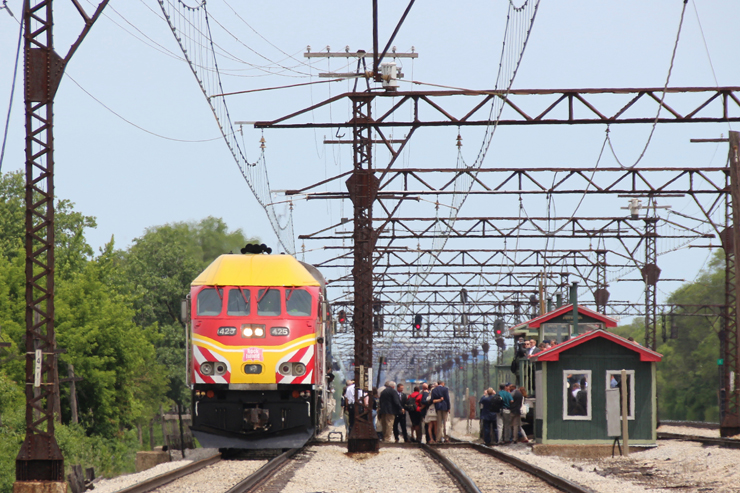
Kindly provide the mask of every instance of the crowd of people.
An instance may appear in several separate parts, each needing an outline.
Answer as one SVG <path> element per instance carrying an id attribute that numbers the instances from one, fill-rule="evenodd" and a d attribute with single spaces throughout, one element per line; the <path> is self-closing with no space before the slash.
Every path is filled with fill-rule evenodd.
<path id="1" fill-rule="evenodd" d="M 374 400 L 372 412 L 374 428 L 380 439 L 386 442 L 396 441 L 415 442 L 432 444 L 449 442 L 448 429 L 450 425 L 448 421 L 451 406 L 449 390 L 443 381 L 414 387 L 410 395 L 405 392 L 404 384 L 387 381 L 383 387 L 373 390 Z M 521 418 L 529 412 L 524 402 L 527 395 L 525 388 L 508 383 L 501 384 L 497 393 L 493 388 L 489 388 L 479 402 L 482 437 L 486 445 L 497 444 L 501 445 L 529 441 L 522 427 Z M 343 393 L 342 404 L 347 435 L 349 435 L 354 424 L 355 388 L 353 381 L 349 381 Z M 364 396 L 362 405 L 369 406 L 369 399 Z M 410 432 L 407 425 L 407 415 L 411 426 Z"/>
<path id="2" fill-rule="evenodd" d="M 383 387 L 373 390 L 374 399 L 372 412 L 373 418 L 373 425 L 380 439 L 386 442 L 399 442 L 401 438 L 406 442 L 444 443 L 449 441 L 448 430 L 448 419 L 451 406 L 449 391 L 442 380 L 431 384 L 424 383 L 420 386 L 413 386 L 413 392 L 406 394 L 404 384 L 387 381 Z M 342 404 L 347 435 L 349 435 L 354 424 L 355 386 L 353 381 L 349 381 L 343 393 Z M 362 405 L 369 406 L 369 400 L 365 396 Z M 411 425 L 410 433 L 407 424 L 407 415 Z"/>
<path id="3" fill-rule="evenodd" d="M 527 397 L 526 388 L 507 383 L 499 386 L 498 393 L 492 388 L 487 389 L 485 394 L 479 401 L 481 427 L 483 431 L 483 439 L 486 445 L 496 444 L 503 445 L 511 443 L 528 442 L 527 436 L 523 429 L 521 419 L 529 412 L 523 400 Z"/>

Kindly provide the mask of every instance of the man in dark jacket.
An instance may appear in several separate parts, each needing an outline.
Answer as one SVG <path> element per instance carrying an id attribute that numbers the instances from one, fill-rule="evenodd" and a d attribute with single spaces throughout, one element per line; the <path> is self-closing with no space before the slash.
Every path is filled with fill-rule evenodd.
<path id="1" fill-rule="evenodd" d="M 480 422 L 483 429 L 483 433 L 484 443 L 487 445 L 491 445 L 491 429 L 495 424 L 495 414 L 492 409 L 492 404 L 494 393 L 493 388 L 489 388 L 479 402 L 480 410 Z"/>
<path id="2" fill-rule="evenodd" d="M 405 409 L 408 396 L 403 392 L 404 388 L 404 385 L 399 383 L 397 386 L 397 390 L 401 405 L 401 411 L 396 414 L 393 427 L 394 438 L 397 444 L 399 441 L 399 426 L 403 436 L 404 443 L 408 443 L 409 441 L 407 430 L 406 415 Z"/>
<path id="3" fill-rule="evenodd" d="M 431 394 L 432 402 L 434 403 L 437 414 L 437 425 L 439 436 L 439 442 L 449 441 L 447 434 L 446 425 L 448 414 L 451 407 L 448 387 L 444 386 L 444 381 L 440 380 L 434 389 Z"/>
<path id="4" fill-rule="evenodd" d="M 395 416 L 402 411 L 402 405 L 397 391 L 395 382 L 389 381 L 385 383 L 386 387 L 380 394 L 380 407 L 379 411 L 381 415 L 381 419 L 383 431 L 383 440 L 389 442 L 391 438 Z"/>
<path id="5" fill-rule="evenodd" d="M 510 404 L 511 420 L 511 437 L 512 443 L 517 443 L 519 432 L 521 425 L 521 409 L 523 402 L 523 395 L 518 388 L 513 385 L 511 390 L 512 400 Z"/>

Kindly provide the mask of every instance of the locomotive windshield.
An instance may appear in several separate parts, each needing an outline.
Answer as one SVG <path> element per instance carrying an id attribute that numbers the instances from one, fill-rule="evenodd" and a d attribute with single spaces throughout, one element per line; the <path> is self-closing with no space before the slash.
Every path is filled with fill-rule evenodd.
<path id="1" fill-rule="evenodd" d="M 242 288 L 232 288 L 229 292 L 227 314 L 230 316 L 245 316 L 250 314 L 250 291 Z"/>
<path id="2" fill-rule="evenodd" d="M 217 290 L 213 288 L 205 288 L 198 293 L 197 304 L 197 311 L 198 315 L 213 316 L 219 315 L 221 313 L 222 303 L 221 293 L 217 292 Z"/>
<path id="3" fill-rule="evenodd" d="M 258 315 L 263 316 L 277 316 L 281 315 L 281 309 L 280 292 L 276 289 L 269 288 L 267 289 L 260 289 L 258 292 L 257 305 L 258 303 Z"/>
<path id="4" fill-rule="evenodd" d="M 287 313 L 292 316 L 311 316 L 312 297 L 308 291 L 301 289 L 286 289 L 285 291 L 286 307 Z"/>

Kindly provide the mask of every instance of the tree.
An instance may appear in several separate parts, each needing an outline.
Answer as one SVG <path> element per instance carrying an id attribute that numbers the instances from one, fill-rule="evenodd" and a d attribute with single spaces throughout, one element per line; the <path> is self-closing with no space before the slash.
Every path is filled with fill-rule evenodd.
<path id="1" fill-rule="evenodd" d="M 105 249 L 99 258 L 86 263 L 83 269 L 58 286 L 57 301 L 57 332 L 59 345 L 67 349 L 67 353 L 61 356 L 62 361 L 74 364 L 76 372 L 85 379 L 77 384 L 81 419 L 88 432 L 112 437 L 121 429 L 132 426 L 149 418 L 163 401 L 168 382 L 164 366 L 157 359 L 154 345 L 158 340 L 156 326 L 137 326 L 134 322 L 135 315 L 131 295 L 118 292 L 110 281 L 113 272 L 122 267 L 116 264 L 112 242 Z"/>
<path id="2" fill-rule="evenodd" d="M 86 228 L 96 228 L 95 218 L 91 216 L 86 216 L 79 212 L 74 210 L 74 203 L 67 200 L 57 200 L 55 206 L 55 270 L 57 279 L 61 279 L 80 269 L 86 261 L 92 258 L 94 252 L 85 239 L 84 235 Z M 25 191 L 24 176 L 22 172 L 16 171 L 0 175 L 0 256 L 12 258 L 18 255 L 24 256 L 23 249 L 25 234 Z"/>

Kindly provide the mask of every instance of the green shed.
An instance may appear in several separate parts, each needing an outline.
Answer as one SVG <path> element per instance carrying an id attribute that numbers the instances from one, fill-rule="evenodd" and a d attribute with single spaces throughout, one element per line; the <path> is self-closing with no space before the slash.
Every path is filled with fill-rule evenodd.
<path id="1" fill-rule="evenodd" d="M 529 359 L 535 370 L 534 386 L 536 394 L 534 435 L 537 443 L 548 444 L 611 444 L 613 440 L 607 429 L 607 401 L 609 393 L 611 402 L 620 402 L 614 398 L 626 390 L 628 405 L 628 425 L 630 444 L 639 445 L 655 445 L 657 421 L 656 366 L 663 356 L 658 353 L 605 330 L 593 330 L 533 355 Z M 610 408 L 612 419 L 619 421 L 622 410 Z M 627 370 L 627 382 L 621 382 L 621 370 Z"/>

